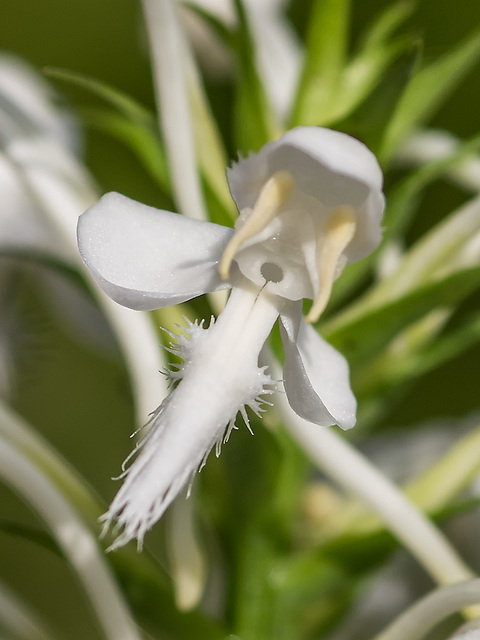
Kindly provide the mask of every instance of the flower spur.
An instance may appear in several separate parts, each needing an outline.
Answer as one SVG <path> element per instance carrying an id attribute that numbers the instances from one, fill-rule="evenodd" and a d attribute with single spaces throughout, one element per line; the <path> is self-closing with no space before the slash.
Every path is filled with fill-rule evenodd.
<path id="1" fill-rule="evenodd" d="M 327 304 L 333 283 L 346 264 L 362 259 L 380 243 L 384 202 L 381 171 L 373 154 L 359 141 L 342 133 L 317 127 L 298 127 L 227 170 L 230 190 L 240 212 L 235 229 L 151 208 L 115 193 L 108 194 L 79 218 L 78 239 L 81 256 L 102 289 L 118 303 L 139 310 L 152 310 L 179 303 L 211 291 L 232 288 L 225 310 L 206 330 L 201 323 L 188 326 L 189 339 L 179 339 L 178 351 L 184 362 L 173 375 L 180 382 L 153 415 L 150 430 L 130 457 L 135 458 L 122 475 L 124 481 L 105 516 L 106 528 L 115 520 L 121 533 L 112 547 L 120 546 L 136 537 L 141 547 L 144 536 L 203 463 L 214 445 L 219 446 L 232 429 L 238 411 L 246 418 L 245 406 L 260 412 L 260 397 L 276 388 L 265 368 L 258 365 L 259 355 L 278 317 L 285 354 L 283 381 L 289 403 L 298 415 L 321 426 L 354 427 L 356 402 L 349 385 L 348 365 L 342 355 L 320 337 L 309 323 L 317 320 Z M 302 317 L 303 298 L 314 300 L 305 322 Z"/>

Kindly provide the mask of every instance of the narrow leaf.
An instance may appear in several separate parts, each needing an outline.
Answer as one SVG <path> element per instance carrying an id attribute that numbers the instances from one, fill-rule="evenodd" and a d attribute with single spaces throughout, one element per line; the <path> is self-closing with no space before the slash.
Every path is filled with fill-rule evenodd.
<path id="1" fill-rule="evenodd" d="M 341 316 L 322 330 L 322 334 L 348 357 L 352 366 L 356 366 L 375 355 L 400 331 L 414 321 L 439 306 L 448 306 L 456 304 L 480 285 L 480 266 L 456 272 L 441 280 L 421 286 L 405 295 L 378 307 L 368 310 L 363 314 L 349 317 L 347 312 L 343 318 Z"/>
<path id="2" fill-rule="evenodd" d="M 343 113 L 334 114 L 340 117 L 347 117 L 346 122 L 339 127 L 345 128 L 361 139 L 376 153 L 379 147 L 392 112 L 410 79 L 419 57 L 419 45 L 409 37 L 397 39 L 372 51 L 367 51 L 356 58 L 346 71 L 344 104 Z"/>
<path id="3" fill-rule="evenodd" d="M 277 132 L 274 117 L 257 71 L 254 43 L 248 22 L 248 18 L 241 0 L 234 0 L 239 26 L 234 40 L 238 66 L 236 91 L 235 118 L 236 147 L 242 154 L 257 150 L 266 143 L 275 137 Z"/>
<path id="4" fill-rule="evenodd" d="M 325 118 L 327 123 L 335 123 L 338 128 L 352 131 L 351 126 L 337 122 L 348 117 L 357 107 L 361 106 L 363 118 L 370 123 L 369 136 L 364 131 L 365 127 L 359 127 L 358 116 L 352 130 L 375 151 L 376 147 L 374 140 L 378 139 L 386 120 L 386 114 L 390 115 L 412 71 L 417 58 L 418 44 L 412 35 L 393 37 L 393 33 L 409 16 L 413 8 L 413 3 L 401 1 L 383 11 L 367 32 L 358 52 L 341 73 L 341 81 L 337 89 L 339 96 Z"/>
<path id="5" fill-rule="evenodd" d="M 128 95 L 109 85 L 97 79 L 73 71 L 51 67 L 47 67 L 43 70 L 47 75 L 55 79 L 60 80 L 84 89 L 108 103 L 121 113 L 131 120 L 155 126 L 155 120 L 154 116 L 151 112 Z"/>
<path id="6" fill-rule="evenodd" d="M 113 107 L 118 114 L 99 109 L 84 109 L 83 114 L 88 124 L 97 127 L 119 139 L 130 147 L 140 159 L 153 178 L 165 192 L 170 193 L 170 186 L 165 155 L 158 133 L 155 117 L 152 113 L 129 96 L 99 80 L 71 71 L 48 67 L 45 72 L 52 77 L 69 83 L 79 87 L 95 95 Z"/>
<path id="7" fill-rule="evenodd" d="M 317 125 L 324 124 L 326 115 L 331 109 L 332 104 L 338 96 L 338 89 L 345 62 L 350 14 L 350 0 L 314 0 L 307 36 L 307 51 L 296 102 L 293 111 L 293 125 Z"/>
<path id="8" fill-rule="evenodd" d="M 419 71 L 412 79 L 404 93 L 393 115 L 381 145 L 380 158 L 383 162 L 388 161 L 399 145 L 414 128 L 427 120 L 445 101 L 479 58 L 480 54 L 480 30 L 477 28 L 460 44 L 439 59 L 429 64 Z"/>
<path id="9" fill-rule="evenodd" d="M 336 283 L 329 309 L 335 308 L 368 274 L 372 266 L 378 258 L 378 253 L 388 242 L 404 233 L 408 228 L 423 190 L 433 182 L 459 167 L 470 154 L 480 147 L 480 136 L 476 136 L 460 146 L 449 156 L 431 162 L 416 170 L 397 184 L 390 193 L 387 200 L 387 206 L 384 219 L 384 233 L 382 246 L 359 263 L 347 268 Z M 439 239 L 440 235 L 458 238 L 456 245 L 467 241 L 469 235 L 473 232 L 471 224 L 465 228 L 466 233 L 462 236 L 458 232 L 459 227 L 465 226 L 463 222 L 455 225 L 453 217 L 465 215 L 461 209 L 442 222 L 438 224 L 427 236 L 419 241 L 414 249 L 404 259 L 409 262 L 416 260 L 422 244 L 427 240 L 432 248 L 435 244 L 442 251 L 442 243 Z M 381 297 L 392 290 L 390 277 L 387 282 L 383 281 L 376 287 L 374 297 Z M 419 272 L 418 263 L 408 270 L 410 274 Z M 444 229 L 446 224 L 452 224 L 457 230 L 452 228 L 446 233 Z M 406 280 L 406 276 L 399 273 L 395 281 Z M 429 249 L 430 257 L 434 254 Z M 441 260 L 445 258 L 443 253 Z"/>
<path id="10" fill-rule="evenodd" d="M 471 153 L 480 150 L 480 136 L 476 136 L 462 144 L 449 156 L 425 164 L 398 183 L 389 195 L 385 217 L 385 225 L 384 240 L 388 240 L 406 231 L 414 213 L 417 201 L 423 190 L 436 180 L 446 175 L 457 168 Z"/>
<path id="11" fill-rule="evenodd" d="M 166 158 L 157 136 L 149 128 L 107 109 L 81 109 L 80 113 L 86 125 L 99 130 L 117 139 L 130 148 L 141 161 L 144 167 L 165 193 L 170 194 L 171 190 L 167 167 Z"/>
<path id="12" fill-rule="evenodd" d="M 480 469 L 480 427 L 477 427 L 457 442 L 433 465 L 425 472 L 415 479 L 409 482 L 403 489 L 413 502 L 428 512 L 433 513 L 447 508 L 450 502 L 478 476 Z"/>
<path id="13" fill-rule="evenodd" d="M 386 7 L 374 21 L 368 29 L 362 40 L 362 49 L 366 50 L 371 49 L 375 49 L 379 46 L 388 41 L 392 35 L 411 15 L 415 7 L 415 2 L 408 0 L 402 0 Z"/>
<path id="14" fill-rule="evenodd" d="M 63 554 L 54 538 L 48 533 L 39 529 L 17 522 L 1 519 L 0 522 L 0 530 L 8 534 L 25 540 L 38 545 L 54 553 L 62 558 Z"/>
<path id="15" fill-rule="evenodd" d="M 480 341 L 480 318 L 476 315 L 473 320 L 469 320 L 461 326 L 439 335 L 439 330 L 432 329 L 431 334 L 425 337 L 426 345 L 418 348 L 396 349 L 396 342 L 388 349 L 371 362 L 352 373 L 352 383 L 362 411 L 366 411 L 370 421 L 376 420 L 396 401 L 407 392 L 418 379 L 464 353 L 469 349 L 475 347 Z M 420 324 L 426 323 L 428 329 L 428 321 L 431 317 L 435 323 L 435 316 L 443 315 L 448 317 L 448 310 L 439 310 L 420 320 Z M 411 337 L 411 331 L 415 331 L 418 322 L 398 336 L 401 345 Z"/>
<path id="16" fill-rule="evenodd" d="M 229 225 L 236 216 L 236 209 L 227 184 L 226 175 L 227 157 L 221 136 L 211 110 L 200 78 L 196 68 L 192 64 L 188 85 L 190 104 L 194 126 L 195 146 L 201 174 L 208 188 L 213 195 L 221 210 L 220 215 L 215 215 L 214 211 L 210 210 L 210 219 L 217 223 Z"/>
<path id="17" fill-rule="evenodd" d="M 438 517 L 439 513 L 446 516 L 458 510 L 451 502 L 473 481 L 480 471 L 480 427 L 477 427 L 465 435 L 429 468 L 404 485 L 402 490 L 415 505 L 433 517 Z M 364 539 L 364 543 L 368 545 L 368 540 L 385 534 L 385 529 L 381 520 L 356 500 L 351 500 L 328 526 L 326 530 L 326 540 L 336 537 L 331 543 L 333 548 L 352 542 L 358 537 Z M 474 500 L 472 503 L 462 503 L 458 511 L 477 506 Z"/>

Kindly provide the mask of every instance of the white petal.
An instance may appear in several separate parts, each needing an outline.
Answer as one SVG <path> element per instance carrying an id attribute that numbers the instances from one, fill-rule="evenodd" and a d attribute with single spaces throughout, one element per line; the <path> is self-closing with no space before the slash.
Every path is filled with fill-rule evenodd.
<path id="1" fill-rule="evenodd" d="M 384 207 L 384 198 L 381 191 L 383 180 L 382 173 L 374 154 L 359 140 L 340 132 L 320 127 L 309 126 L 294 128 L 275 141 L 264 146 L 259 153 L 237 163 L 227 173 L 231 193 L 240 211 L 247 207 L 253 207 L 264 184 L 277 171 L 288 171 L 292 175 L 299 194 L 315 198 L 325 210 L 332 210 L 338 206 L 351 205 L 357 213 L 357 232 L 346 252 L 349 263 L 367 256 L 379 244 L 381 237 L 380 223 Z M 291 206 L 296 207 L 293 199 Z"/>
<path id="2" fill-rule="evenodd" d="M 233 230 L 212 223 L 185 218 L 177 214 L 147 206 L 115 193 L 109 193 L 80 217 L 78 227 L 78 240 L 80 252 L 85 263 L 98 283 L 107 295 L 122 305 L 139 310 L 150 310 L 186 301 L 204 293 L 228 287 L 219 277 L 217 264 Z"/>
<path id="3" fill-rule="evenodd" d="M 344 357 L 319 335 L 312 326 L 303 321 L 301 314 L 301 304 L 289 305 L 293 313 L 282 314 L 280 327 L 286 356 L 284 368 L 284 379 L 285 391 L 290 404 L 299 416 L 311 422 L 324 426 L 336 424 L 345 430 L 354 427 L 356 420 L 356 400 L 350 388 L 348 365 Z"/>

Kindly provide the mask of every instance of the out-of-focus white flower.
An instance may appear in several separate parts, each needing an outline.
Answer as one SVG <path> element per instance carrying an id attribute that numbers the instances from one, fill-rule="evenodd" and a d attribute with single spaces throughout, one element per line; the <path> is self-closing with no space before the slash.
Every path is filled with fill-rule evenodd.
<path id="1" fill-rule="evenodd" d="M 66 182 L 85 194 L 84 202 L 95 201 L 95 190 L 88 176 L 73 159 L 72 149 L 79 140 L 73 118 L 54 106 L 50 87 L 26 64 L 12 55 L 0 55 L 0 185 L 2 193 L 2 201 L 0 207 L 0 245 L 2 249 L 27 250 L 50 254 L 71 263 L 75 259 L 70 250 L 62 243 L 53 225 L 49 223 L 38 202 L 22 179 L 17 163 L 29 157 L 32 170 L 47 173 L 51 171 L 64 177 Z M 78 212 L 69 207 L 65 213 L 70 216 L 73 224 Z"/>
<path id="2" fill-rule="evenodd" d="M 245 405 L 260 413 L 260 395 L 272 393 L 275 383 L 258 363 L 259 354 L 278 316 L 285 351 L 284 382 L 287 398 L 298 415 L 323 426 L 337 424 L 346 430 L 355 424 L 356 401 L 349 387 L 347 362 L 302 319 L 303 298 L 315 300 L 306 320 L 316 321 L 327 304 L 334 281 L 346 264 L 363 258 L 377 246 L 381 238 L 380 220 L 383 212 L 382 175 L 376 159 L 364 145 L 343 133 L 315 127 L 298 127 L 231 168 L 228 173 L 229 186 L 240 213 L 235 230 L 144 206 L 117 194 L 108 194 L 80 218 L 78 229 L 79 247 L 84 261 L 103 290 L 120 304 L 140 310 L 156 309 L 188 300 L 204 293 L 231 287 L 232 293 L 223 314 L 205 330 L 202 323 L 189 324 L 173 348 L 184 361 L 171 376 L 181 383 L 152 416 L 152 428 L 136 450 L 139 455 L 124 474 L 125 480 L 105 517 L 107 526 L 115 519 L 123 530 L 114 547 L 138 537 L 140 545 L 145 534 L 206 459 L 212 447 L 228 438 L 239 410 L 248 424 Z"/>
<path id="3" fill-rule="evenodd" d="M 6 130 L 10 129 L 11 135 L 16 137 L 20 135 L 40 133 L 55 139 L 61 144 L 71 149 L 77 149 L 79 142 L 78 130 L 72 115 L 55 106 L 55 95 L 50 86 L 27 64 L 15 56 L 5 53 L 0 53 L 0 129 L 4 138 Z"/>
<path id="4" fill-rule="evenodd" d="M 76 287 L 67 284 L 63 278 L 49 268 L 38 268 L 46 261 L 58 260 L 65 265 L 73 266 L 77 261 L 71 246 L 66 244 L 52 222 L 48 220 L 42 206 L 24 179 L 20 165 L 27 163 L 33 173 L 48 175 L 52 172 L 78 194 L 77 208 L 64 201 L 65 209 L 64 214 L 70 221 L 72 237 L 78 212 L 95 200 L 95 191 L 89 178 L 74 159 L 73 150 L 78 144 L 78 133 L 72 117 L 55 106 L 51 88 L 27 65 L 15 57 L 4 54 L 0 56 L 0 187 L 2 198 L 0 205 L 1 297 L 5 306 L 2 316 L 0 339 L 0 394 L 7 395 L 10 390 L 15 371 L 17 336 L 22 321 L 13 315 L 18 312 L 11 303 L 19 268 L 27 269 L 33 263 L 17 260 L 27 256 L 40 258 L 33 273 L 44 294 L 64 316 L 65 324 L 75 336 L 80 335 L 99 344 L 114 344 L 98 310 L 86 295 Z M 82 313 L 68 315 L 63 312 L 81 306 Z M 59 305 L 56 294 L 59 285 L 62 289 L 61 297 L 64 304 Z"/>

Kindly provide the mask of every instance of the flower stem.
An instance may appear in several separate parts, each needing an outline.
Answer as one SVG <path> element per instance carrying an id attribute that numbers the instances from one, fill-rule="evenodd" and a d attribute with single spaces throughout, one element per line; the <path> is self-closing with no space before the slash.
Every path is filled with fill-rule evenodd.
<path id="1" fill-rule="evenodd" d="M 439 584 L 444 585 L 469 580 L 475 576 L 436 526 L 402 494 L 400 490 L 362 455 L 332 429 L 317 426 L 302 419 L 291 410 L 285 396 L 278 396 L 276 403 L 282 412 L 286 427 L 294 438 L 314 462 L 337 483 L 349 492 L 361 498 L 375 511 L 401 543 L 415 556 L 420 563 Z"/>
<path id="2" fill-rule="evenodd" d="M 140 640 L 141 637 L 95 539 L 76 511 L 49 477 L 13 444 L 0 435 L 0 476 L 36 510 L 48 526 L 79 579 L 90 601 L 97 618 L 108 640 Z M 11 421 L 13 416 L 7 416 Z"/>
<path id="3" fill-rule="evenodd" d="M 480 604 L 480 578 L 444 587 L 429 594 L 411 607 L 386 629 L 374 638 L 374 640 L 420 640 L 438 623 L 453 613 L 470 606 Z M 478 605 L 476 608 L 478 613 Z"/>
<path id="4" fill-rule="evenodd" d="M 19 599 L 4 583 L 0 582 L 0 626 L 3 632 L 7 634 L 9 638 L 19 638 L 25 640 L 52 640 L 52 634 L 44 628 L 43 623 L 24 601 Z"/>
<path id="5" fill-rule="evenodd" d="M 142 0 L 150 46 L 154 80 L 156 90 L 161 129 L 166 145 L 175 198 L 180 211 L 192 218 L 206 219 L 203 197 L 198 173 L 194 141 L 191 110 L 187 86 L 187 50 L 188 44 L 183 34 L 178 13 L 177 1 L 173 0 Z"/>

